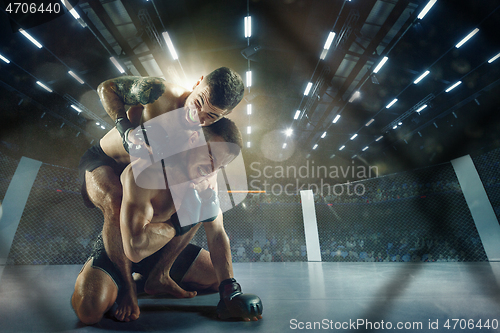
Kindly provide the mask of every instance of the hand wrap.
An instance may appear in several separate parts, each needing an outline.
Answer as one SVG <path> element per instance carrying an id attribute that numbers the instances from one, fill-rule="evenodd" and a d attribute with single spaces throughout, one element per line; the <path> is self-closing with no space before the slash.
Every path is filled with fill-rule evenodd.
<path id="1" fill-rule="evenodd" d="M 221 319 L 236 318 L 249 318 L 261 316 L 263 309 L 262 300 L 257 295 L 249 294 L 243 294 L 241 291 L 241 287 L 234 278 L 223 280 L 219 287 L 220 300 L 217 306 L 217 313 Z"/>

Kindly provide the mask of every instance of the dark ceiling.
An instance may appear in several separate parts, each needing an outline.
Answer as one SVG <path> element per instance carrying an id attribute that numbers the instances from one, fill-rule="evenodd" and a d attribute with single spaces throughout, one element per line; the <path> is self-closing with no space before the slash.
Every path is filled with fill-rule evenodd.
<path id="1" fill-rule="evenodd" d="M 0 61 L 1 150 L 35 159 L 76 169 L 79 158 L 87 148 L 112 128 L 112 122 L 103 110 L 95 90 L 100 82 L 121 75 L 109 58 L 114 55 L 127 70 L 127 75 L 162 76 L 174 83 L 192 85 L 197 78 L 220 66 L 229 66 L 243 75 L 250 68 L 252 72 L 252 86 L 247 90 L 245 100 L 229 115 L 241 128 L 245 142 L 244 157 L 247 166 L 254 161 L 271 165 L 303 165 L 307 159 L 318 165 L 375 165 L 385 174 L 441 163 L 466 154 L 477 154 L 500 146 L 500 59 L 490 64 L 488 60 L 500 52 L 500 12 L 497 0 L 474 1 L 438 0 L 423 20 L 416 19 L 429 0 L 306 0 L 198 1 L 92 0 L 88 1 L 71 1 L 82 18 L 78 22 L 68 13 L 31 28 L 26 26 L 37 22 L 27 17 L 15 17 L 19 24 L 44 46 L 39 49 L 17 31 L 16 23 L 10 22 L 5 11 L 0 12 L 0 54 L 11 62 Z M 162 31 L 168 31 L 179 55 L 179 61 L 173 60 L 161 36 Z M 320 56 L 330 30 L 337 35 L 323 61 Z M 252 37 L 245 39 L 243 20 L 248 12 L 252 18 Z M 459 49 L 454 45 L 476 28 L 480 30 Z M 372 71 L 385 55 L 389 59 L 377 74 Z M 418 85 L 412 82 L 427 70 L 431 71 Z M 70 69 L 85 82 L 81 85 L 68 73 Z M 51 93 L 36 85 L 39 80 L 52 89 Z M 461 85 L 449 92 L 444 91 L 458 80 Z M 357 90 L 361 95 L 350 104 L 349 99 Z M 304 91 L 308 82 L 312 83 L 312 90 L 305 96 Z M 71 108 L 71 103 L 84 110 L 80 114 Z M 247 104 L 252 104 L 252 115 L 246 115 Z M 292 128 L 294 133 L 286 138 L 284 130 Z M 397 101 L 390 109 L 385 107 L 396 97 Z M 425 104 L 426 108 L 417 114 L 416 109 Z M 252 126 L 251 134 L 247 134 L 246 126 Z M 294 119 L 297 109 L 301 115 Z"/>

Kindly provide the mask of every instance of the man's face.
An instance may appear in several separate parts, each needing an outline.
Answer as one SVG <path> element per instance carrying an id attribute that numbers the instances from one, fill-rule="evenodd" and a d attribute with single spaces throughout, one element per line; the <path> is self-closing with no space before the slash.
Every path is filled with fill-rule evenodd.
<path id="1" fill-rule="evenodd" d="M 210 92 L 210 87 L 206 84 L 206 80 L 202 79 L 194 88 L 191 94 L 187 98 L 185 102 L 186 118 L 190 124 L 197 124 L 196 115 L 197 114 L 201 126 L 207 126 L 217 121 L 227 113 L 227 110 L 216 107 L 209 102 Z"/>

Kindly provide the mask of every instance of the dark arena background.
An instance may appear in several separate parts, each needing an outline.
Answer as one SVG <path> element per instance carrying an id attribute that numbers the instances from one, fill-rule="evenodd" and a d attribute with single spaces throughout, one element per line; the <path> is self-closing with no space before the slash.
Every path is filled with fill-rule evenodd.
<path id="1" fill-rule="evenodd" d="M 0 20 L 0 332 L 178 331 L 183 332 L 280 332 L 311 330 L 362 332 L 400 331 L 500 332 L 500 2 L 493 0 L 235 0 L 229 1 L 91 0 L 14 2 L 2 0 Z M 80 192 L 81 182 L 77 168 L 81 156 L 115 126 L 96 93 L 99 83 L 120 76 L 153 76 L 190 89 L 200 77 L 223 65 L 239 73 L 245 83 L 245 97 L 229 116 L 242 132 L 245 189 L 234 188 L 219 174 L 219 195 L 223 204 L 232 208 L 223 213 L 224 227 L 230 240 L 234 274 L 244 292 L 260 295 L 264 306 L 263 319 L 255 322 L 217 320 L 218 294 L 199 295 L 191 299 L 139 295 L 140 319 L 125 324 L 107 316 L 91 327 L 80 322 L 70 303 L 76 279 L 104 225 L 102 211 L 85 207 Z M 202 226 L 190 242 L 209 250 Z M 243 189 L 243 201 L 230 194 Z"/>

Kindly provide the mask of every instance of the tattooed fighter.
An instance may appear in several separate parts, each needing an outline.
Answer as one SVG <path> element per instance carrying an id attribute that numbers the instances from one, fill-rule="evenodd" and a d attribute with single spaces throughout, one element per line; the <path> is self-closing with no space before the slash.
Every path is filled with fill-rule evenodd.
<path id="1" fill-rule="evenodd" d="M 100 208 L 104 216 L 102 239 L 107 255 L 122 277 L 121 296 L 117 301 L 117 306 L 113 308 L 113 314 L 117 320 L 128 321 L 138 319 L 140 311 L 137 302 L 136 287 L 131 274 L 131 261 L 125 257 L 120 230 L 120 209 L 122 201 L 122 186 L 119 178 L 121 173 L 130 162 L 128 151 L 131 147 L 140 148 L 149 148 L 144 143 L 136 142 L 129 129 L 134 127 L 166 112 L 180 108 L 184 108 L 186 112 L 178 120 L 178 125 L 188 127 L 197 124 L 196 117 L 202 126 L 210 125 L 229 113 L 243 98 L 244 88 L 240 75 L 230 69 L 222 67 L 214 71 L 197 82 L 192 92 L 157 78 L 123 77 L 103 82 L 97 89 L 105 110 L 115 122 L 117 126 L 105 135 L 96 146 L 90 148 L 81 159 L 79 167 L 82 183 L 82 195 L 87 206 Z M 91 313 L 87 313 L 102 295 L 99 290 L 89 297 L 87 290 L 93 286 L 93 275 L 98 274 L 99 269 L 90 268 L 79 275 L 72 299 L 73 307 L 82 321 L 90 324 L 100 320 Z M 193 297 L 195 293 L 189 293 L 176 284 L 167 283 L 161 292 L 168 292 L 177 297 Z M 199 261 L 202 270 L 201 259 L 208 258 L 208 253 L 199 256 L 192 267 Z"/>

